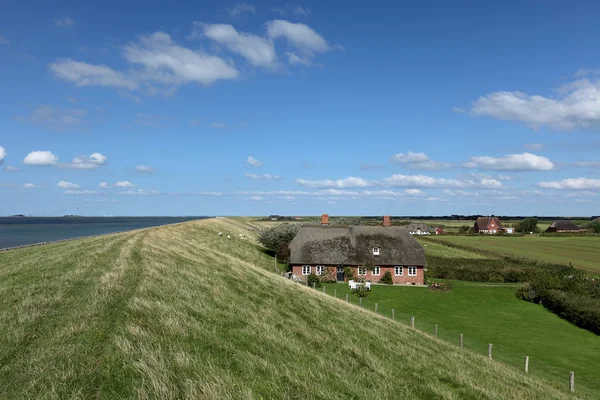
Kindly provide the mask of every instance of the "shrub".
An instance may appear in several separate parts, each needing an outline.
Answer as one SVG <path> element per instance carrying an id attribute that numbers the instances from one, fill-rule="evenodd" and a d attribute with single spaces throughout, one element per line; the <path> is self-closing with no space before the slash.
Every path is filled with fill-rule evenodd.
<path id="1" fill-rule="evenodd" d="M 429 289 L 434 291 L 449 292 L 452 290 L 453 286 L 451 282 L 442 283 L 436 282 L 432 282 L 430 286 L 429 284 Z"/>
<path id="2" fill-rule="evenodd" d="M 307 285 L 310 287 L 314 287 L 316 288 L 321 286 L 321 280 L 318 276 L 314 274 L 310 274 L 307 278 Z"/>
<path id="3" fill-rule="evenodd" d="M 390 285 L 393 284 L 393 279 L 390 271 L 386 271 L 381 278 L 379 282 L 381 283 Z"/>
<path id="4" fill-rule="evenodd" d="M 296 235 L 301 226 L 300 224 L 283 224 L 264 231 L 260 235 L 258 240 L 267 249 L 277 253 L 278 257 L 281 261 L 288 261 L 289 255 L 287 248 L 290 243 Z"/>
<path id="5" fill-rule="evenodd" d="M 361 284 L 356 286 L 358 287 L 357 288 L 352 290 L 352 293 L 357 295 L 359 297 L 367 297 L 368 293 L 368 292 L 365 286 Z"/>
<path id="6" fill-rule="evenodd" d="M 355 278 L 354 269 L 350 267 L 345 267 L 344 270 L 344 277 L 348 280 L 354 280 Z"/>

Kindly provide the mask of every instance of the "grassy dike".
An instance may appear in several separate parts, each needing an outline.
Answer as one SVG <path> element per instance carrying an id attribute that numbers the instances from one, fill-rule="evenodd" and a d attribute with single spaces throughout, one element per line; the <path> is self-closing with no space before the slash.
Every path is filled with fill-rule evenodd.
<path id="1" fill-rule="evenodd" d="M 9 251 L 0 255 L 0 399 L 130 398 L 151 399 L 265 399 L 420 398 L 523 399 L 574 398 L 565 388 L 544 380 L 525 375 L 515 369 L 418 332 L 272 274 L 273 259 L 263 253 L 256 242 L 237 239 L 239 233 L 249 234 L 245 226 L 229 219 L 212 219 Z M 234 237 L 230 240 L 217 236 L 217 231 Z"/>

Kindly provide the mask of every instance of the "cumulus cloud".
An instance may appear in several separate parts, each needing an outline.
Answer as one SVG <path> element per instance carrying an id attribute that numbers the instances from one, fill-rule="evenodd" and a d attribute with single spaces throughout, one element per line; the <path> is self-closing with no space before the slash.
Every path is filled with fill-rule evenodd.
<path id="1" fill-rule="evenodd" d="M 65 190 L 65 192 L 64 193 L 68 195 L 94 195 L 99 194 L 95 191 L 87 190 Z"/>
<path id="2" fill-rule="evenodd" d="M 80 187 L 80 185 L 71 182 L 63 181 L 59 181 L 57 184 L 58 187 L 65 189 L 79 189 Z"/>
<path id="3" fill-rule="evenodd" d="M 238 3 L 233 7 L 228 10 L 231 16 L 236 17 L 237 17 L 244 13 L 255 13 L 256 11 L 255 7 L 253 5 L 246 3 Z"/>
<path id="4" fill-rule="evenodd" d="M 113 187 L 108 183 L 106 182 L 102 182 L 99 184 L 99 188 L 103 188 L 104 189 Z"/>
<path id="5" fill-rule="evenodd" d="M 600 189 L 600 179 L 594 179 L 579 177 L 581 178 L 571 178 L 565 179 L 558 181 L 552 181 L 540 182 L 537 186 L 548 189 L 571 190 L 589 190 Z"/>
<path id="6" fill-rule="evenodd" d="M 18 171 L 18 168 L 9 165 L 4 168 L 5 171 L 14 172 L 14 171 Z"/>
<path id="7" fill-rule="evenodd" d="M 65 17 L 59 18 L 54 21 L 55 26 L 63 28 L 69 28 L 75 26 L 75 20 L 72 18 L 67 16 Z"/>
<path id="8" fill-rule="evenodd" d="M 567 131 L 590 128 L 600 125 L 600 80 L 580 79 L 565 85 L 558 89 L 559 98 L 549 98 L 539 95 L 530 95 L 520 92 L 493 92 L 481 97 L 474 102 L 471 111 L 475 116 L 488 116 L 499 119 L 522 122 L 535 129 L 546 126 L 554 130 Z"/>
<path id="9" fill-rule="evenodd" d="M 524 146 L 529 149 L 534 150 L 538 150 L 544 148 L 544 145 L 540 143 L 528 143 L 530 144 L 525 144 Z"/>
<path id="10" fill-rule="evenodd" d="M 65 131 L 73 131 L 82 130 L 86 122 L 87 110 L 83 109 L 67 108 L 59 108 L 46 105 L 40 105 L 31 110 L 31 112 L 27 115 L 17 115 L 13 118 L 18 121 L 27 121 L 54 130 L 62 132 Z"/>
<path id="11" fill-rule="evenodd" d="M 93 153 L 88 156 L 78 156 L 74 158 L 70 164 L 62 165 L 62 167 L 76 169 L 95 169 L 101 166 L 106 164 L 107 157 L 100 153 Z"/>
<path id="12" fill-rule="evenodd" d="M 258 168 L 262 166 L 263 164 L 262 162 L 258 160 L 251 156 L 249 156 L 246 161 L 247 164 L 253 167 Z"/>
<path id="13" fill-rule="evenodd" d="M 157 171 L 153 168 L 149 166 L 143 165 L 137 165 L 136 168 L 136 172 L 141 173 L 153 173 Z"/>
<path id="14" fill-rule="evenodd" d="M 130 190 L 119 192 L 118 191 L 118 195 L 133 196 L 151 196 L 159 194 L 159 192 L 154 190 L 136 189 L 138 190 Z"/>
<path id="15" fill-rule="evenodd" d="M 407 175 L 397 174 L 385 179 L 384 180 L 385 184 L 392 187 L 433 188 L 467 188 L 471 187 L 494 188 L 501 188 L 503 185 L 499 180 L 486 178 L 454 179 L 438 178 L 422 175 Z"/>
<path id="16" fill-rule="evenodd" d="M 137 186 L 128 181 L 118 181 L 115 185 L 116 187 L 123 188 L 133 188 Z"/>
<path id="17" fill-rule="evenodd" d="M 267 174 L 259 175 L 250 173 L 246 173 L 245 176 L 251 179 L 256 180 L 280 180 L 284 179 L 284 178 L 278 175 Z"/>
<path id="18" fill-rule="evenodd" d="M 2 164 L 7 154 L 7 153 L 4 147 L 0 146 L 0 164 Z"/>
<path id="19" fill-rule="evenodd" d="M 37 186 L 31 183 L 26 183 L 22 186 L 27 189 L 32 189 L 37 187 Z"/>
<path id="20" fill-rule="evenodd" d="M 281 38 L 285 39 L 294 50 L 287 53 L 290 64 L 310 64 L 312 59 L 316 54 L 328 51 L 330 47 L 326 40 L 314 30 L 305 24 L 297 23 L 293 23 L 283 20 L 274 20 L 266 23 L 268 35 L 272 40 Z"/>
<path id="21" fill-rule="evenodd" d="M 352 177 L 348 177 L 344 179 L 332 180 L 320 180 L 316 181 L 301 179 L 296 179 L 296 183 L 309 188 L 339 188 L 341 189 L 346 188 L 369 187 L 375 184 L 362 178 Z"/>
<path id="22" fill-rule="evenodd" d="M 230 51 L 244 57 L 252 66 L 269 68 L 274 66 L 276 55 L 275 49 L 272 41 L 263 37 L 248 33 L 238 32 L 232 25 L 218 24 L 204 24 L 199 22 L 195 22 L 195 30 L 192 34 L 192 38 L 200 36 L 197 32 L 201 26 L 203 35 L 225 47 Z"/>
<path id="23" fill-rule="evenodd" d="M 235 67 L 218 56 L 210 55 L 201 50 L 193 50 L 176 44 L 169 35 L 163 32 L 156 32 L 152 34 L 141 36 L 138 41 L 124 46 L 122 54 L 132 67 L 128 72 L 120 72 L 104 65 L 95 65 L 69 59 L 59 60 L 50 65 L 50 70 L 59 78 L 74 83 L 78 86 L 87 86 L 91 85 L 106 86 L 132 90 L 143 89 L 149 94 L 161 93 L 166 94 L 173 94 L 177 87 L 189 83 L 198 83 L 202 85 L 209 85 L 219 80 L 235 79 L 240 75 Z"/>
<path id="24" fill-rule="evenodd" d="M 23 163 L 29 165 L 40 165 L 47 166 L 56 165 L 58 162 L 58 157 L 49 151 L 32 151 L 24 158 Z"/>
<path id="25" fill-rule="evenodd" d="M 548 171 L 554 169 L 554 163 L 547 158 L 542 156 L 538 156 L 530 153 L 523 153 L 521 154 L 511 154 L 500 157 L 479 156 L 470 158 L 469 162 L 465 163 L 464 166 L 468 168 L 478 168 L 483 170 L 506 171 Z"/>
<path id="26" fill-rule="evenodd" d="M 452 164 L 432 160 L 431 158 L 424 153 L 409 152 L 405 154 L 401 153 L 395 154 L 392 158 L 393 162 L 409 164 L 409 168 L 415 170 L 441 170 L 451 168 Z"/>

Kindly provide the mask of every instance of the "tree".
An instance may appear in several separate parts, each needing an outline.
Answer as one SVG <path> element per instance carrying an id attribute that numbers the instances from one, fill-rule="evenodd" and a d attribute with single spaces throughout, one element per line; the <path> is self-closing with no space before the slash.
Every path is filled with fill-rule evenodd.
<path id="1" fill-rule="evenodd" d="M 276 253 L 278 257 L 281 261 L 288 261 L 289 256 L 288 245 L 293 239 L 295 237 L 301 226 L 300 224 L 283 224 L 273 228 L 263 231 L 259 238 L 259 242 L 266 248 Z"/>
<path id="2" fill-rule="evenodd" d="M 600 233 L 600 222 L 596 221 L 594 221 L 589 225 L 589 229 L 593 232 L 596 233 Z"/>
<path id="3" fill-rule="evenodd" d="M 469 231 L 470 227 L 468 225 L 464 225 L 459 227 L 458 232 L 460 234 L 465 234 L 469 233 Z"/>
<path id="4" fill-rule="evenodd" d="M 538 221 L 537 217 L 529 217 L 520 222 L 518 227 L 519 231 L 523 233 L 536 232 L 538 231 L 538 226 L 537 228 Z"/>

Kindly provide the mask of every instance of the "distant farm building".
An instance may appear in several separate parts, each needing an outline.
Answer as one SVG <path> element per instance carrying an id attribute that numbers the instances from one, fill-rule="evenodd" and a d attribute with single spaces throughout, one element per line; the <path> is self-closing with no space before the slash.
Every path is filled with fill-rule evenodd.
<path id="1" fill-rule="evenodd" d="M 430 229 L 426 224 L 420 223 L 410 223 L 407 228 L 410 234 L 413 235 L 429 235 L 430 233 Z"/>
<path id="2" fill-rule="evenodd" d="M 378 226 L 328 226 L 328 215 L 323 215 L 321 225 L 304 225 L 289 245 L 292 274 L 301 279 L 306 279 L 308 275 L 314 274 L 328 277 L 341 282 L 347 280 L 344 271 L 348 266 L 357 278 L 377 283 L 386 272 L 390 272 L 394 284 L 407 284 L 424 285 L 424 268 L 426 264 L 425 252 L 422 246 L 411 236 L 406 228 L 393 226 L 389 217 L 385 217 L 383 223 Z"/>
<path id="3" fill-rule="evenodd" d="M 436 226 L 435 233 L 437 235 L 441 235 L 445 234 L 445 232 L 442 226 L 438 226 L 437 228 Z"/>
<path id="4" fill-rule="evenodd" d="M 474 233 L 491 234 L 495 234 L 503 230 L 502 225 L 499 219 L 495 217 L 478 217 L 474 225 Z"/>
<path id="5" fill-rule="evenodd" d="M 502 229 L 505 233 L 509 234 L 513 234 L 515 230 L 514 227 L 503 227 Z"/>
<path id="6" fill-rule="evenodd" d="M 546 231 L 556 233 L 577 232 L 582 231 L 582 229 L 571 221 L 567 220 L 557 220 L 550 225 Z"/>

